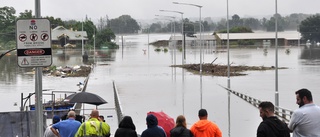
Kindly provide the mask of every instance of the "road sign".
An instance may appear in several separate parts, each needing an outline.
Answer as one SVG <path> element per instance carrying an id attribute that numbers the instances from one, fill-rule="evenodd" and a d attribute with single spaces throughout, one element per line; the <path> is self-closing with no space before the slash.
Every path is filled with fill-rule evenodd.
<path id="1" fill-rule="evenodd" d="M 19 19 L 16 23 L 16 30 L 17 52 L 18 62 L 17 62 L 20 67 L 43 67 L 50 66 L 52 63 L 52 59 L 51 38 L 51 34 L 50 21 L 47 19 Z"/>

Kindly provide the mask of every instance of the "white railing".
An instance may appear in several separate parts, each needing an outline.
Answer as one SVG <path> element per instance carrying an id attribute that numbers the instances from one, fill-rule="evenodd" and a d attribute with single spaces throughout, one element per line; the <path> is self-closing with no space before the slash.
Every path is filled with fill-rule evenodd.
<path id="1" fill-rule="evenodd" d="M 241 93 L 230 89 L 222 86 L 220 84 L 220 86 L 228 91 L 233 94 L 239 97 L 245 101 L 249 103 L 257 108 L 258 108 L 259 105 L 262 101 L 258 99 L 252 97 Z M 279 107 L 275 106 L 275 114 L 278 118 L 287 123 L 290 121 L 291 116 L 293 113 L 293 111 Z"/>

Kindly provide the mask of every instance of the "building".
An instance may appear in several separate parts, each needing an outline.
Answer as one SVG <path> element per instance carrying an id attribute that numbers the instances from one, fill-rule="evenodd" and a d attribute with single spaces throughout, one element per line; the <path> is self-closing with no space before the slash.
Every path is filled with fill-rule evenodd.
<path id="1" fill-rule="evenodd" d="M 87 33 L 86 31 L 75 31 L 67 29 L 62 26 L 57 26 L 57 27 L 53 29 L 51 33 L 52 35 L 52 45 L 54 46 L 63 47 L 65 46 L 70 47 L 76 47 L 84 45 L 88 42 L 88 38 Z"/>
<path id="2" fill-rule="evenodd" d="M 249 41 L 252 43 L 248 45 L 255 46 L 266 46 L 264 45 L 274 46 L 275 44 L 275 32 L 266 32 L 258 31 L 260 32 L 248 33 L 229 33 L 229 39 L 230 45 L 238 45 L 242 41 Z M 299 32 L 295 31 L 285 31 L 283 32 L 278 32 L 278 45 L 281 46 L 298 46 L 300 43 L 301 36 Z M 204 45 L 227 45 L 227 40 L 228 38 L 227 33 L 216 33 L 216 35 L 205 33 L 203 33 L 201 38 L 203 46 Z M 191 43 L 198 42 L 200 38 L 198 33 L 195 37 L 186 37 L 186 45 L 194 45 Z M 175 36 L 170 37 L 170 40 L 174 40 L 179 42 L 177 43 L 181 43 L 182 37 L 181 35 L 176 35 L 178 36 L 173 37 Z"/>
<path id="3" fill-rule="evenodd" d="M 232 44 L 236 43 L 241 40 L 249 40 L 253 41 L 255 46 L 261 46 L 265 45 L 266 41 L 269 42 L 270 40 L 270 46 L 274 46 L 275 44 L 275 32 L 265 32 L 259 31 L 261 32 L 247 33 L 229 33 L 229 42 Z M 301 36 L 299 32 L 295 31 L 286 31 L 282 32 L 278 32 L 278 45 L 281 46 L 297 46 L 300 44 L 300 40 Z M 221 45 L 226 45 L 227 41 L 227 33 L 217 33 L 216 35 L 219 39 L 221 41 Z"/>

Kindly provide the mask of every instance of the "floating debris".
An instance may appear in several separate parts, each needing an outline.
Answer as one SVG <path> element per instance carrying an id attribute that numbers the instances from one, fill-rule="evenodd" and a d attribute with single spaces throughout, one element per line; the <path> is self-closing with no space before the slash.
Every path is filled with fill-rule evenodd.
<path id="1" fill-rule="evenodd" d="M 205 63 L 207 64 L 202 64 L 202 74 L 205 75 L 209 75 L 226 77 L 228 74 L 228 66 L 226 65 L 221 65 L 209 63 Z M 242 72 L 247 71 L 260 71 L 271 70 L 275 69 L 273 66 L 269 67 L 261 66 L 234 66 L 230 65 L 230 76 L 239 76 L 248 75 Z M 200 64 L 185 64 L 183 65 L 173 65 L 170 67 L 178 67 L 186 69 L 191 72 L 195 74 L 200 74 L 199 69 L 200 71 Z M 277 68 L 280 69 L 288 69 L 284 67 L 280 67 L 282 68 Z"/>

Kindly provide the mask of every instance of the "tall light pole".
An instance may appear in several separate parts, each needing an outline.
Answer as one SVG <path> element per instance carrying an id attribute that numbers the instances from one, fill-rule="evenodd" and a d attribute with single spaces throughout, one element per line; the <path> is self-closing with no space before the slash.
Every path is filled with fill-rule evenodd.
<path id="1" fill-rule="evenodd" d="M 159 10 L 162 12 L 171 12 L 181 14 L 181 20 L 182 24 L 181 28 L 182 32 L 182 65 L 184 65 L 185 61 L 185 49 L 184 44 L 185 46 L 184 39 L 184 25 L 183 12 L 178 11 L 166 10 Z M 184 116 L 184 69 L 182 69 L 182 93 L 183 91 L 182 96 L 183 94 L 182 101 L 182 112 Z"/>
<path id="2" fill-rule="evenodd" d="M 42 95 L 42 67 L 36 67 L 35 80 L 35 92 L 37 97 L 35 98 L 37 99 L 36 104 L 36 118 L 37 116 L 36 123 L 36 136 L 41 137 L 39 136 L 43 136 L 43 112 Z M 41 18 L 41 9 L 40 0 L 35 0 L 35 18 Z"/>
<path id="3" fill-rule="evenodd" d="M 229 46 L 230 48 L 229 43 L 229 7 L 228 0 L 227 1 L 227 63 L 228 65 L 227 70 L 228 74 L 227 75 L 228 79 L 227 83 L 228 87 L 229 90 L 231 88 L 230 83 L 230 53 L 229 49 L 230 51 Z M 230 107 L 230 92 L 228 92 L 228 136 L 230 137 L 231 135 L 231 129 L 230 124 L 231 126 L 231 121 L 230 114 L 231 116 Z"/>
<path id="4" fill-rule="evenodd" d="M 275 0 L 275 106 L 279 107 L 279 99 L 278 84 L 278 19 L 277 4 L 277 0 Z"/>
<path id="5" fill-rule="evenodd" d="M 160 10 L 158 11 L 165 12 L 171 12 L 181 14 L 182 21 L 181 19 L 182 23 L 182 28 L 181 26 L 182 32 L 182 53 L 183 51 L 182 56 L 182 64 L 184 64 L 186 60 L 185 58 L 185 54 L 184 41 L 184 24 L 183 15 L 184 13 L 179 11 L 165 10 Z"/>
<path id="6" fill-rule="evenodd" d="M 94 65 L 95 63 L 95 55 L 96 51 L 95 50 L 96 45 L 95 38 L 96 40 L 95 36 L 96 38 L 95 33 L 95 28 L 94 31 L 94 36 L 93 34 L 94 42 L 94 55 L 93 53 L 94 61 Z"/>
<path id="7" fill-rule="evenodd" d="M 194 6 L 199 8 L 199 25 L 200 31 L 199 29 L 200 33 L 200 41 L 199 39 L 200 43 L 199 41 L 200 51 L 200 71 L 199 69 L 200 77 L 200 108 L 202 108 L 202 45 L 201 30 L 201 10 L 202 6 L 194 4 L 186 3 L 173 2 L 173 4 L 187 5 Z"/>
<path id="8" fill-rule="evenodd" d="M 174 65 L 176 65 L 176 50 L 175 35 L 175 18 L 177 17 L 172 16 L 168 16 L 158 15 L 154 15 L 160 17 L 164 17 L 173 19 L 173 34 L 174 48 Z"/>
<path id="9" fill-rule="evenodd" d="M 202 42 L 201 29 L 202 31 L 201 26 L 201 9 L 202 7 L 203 6 L 194 4 L 186 3 L 173 2 L 173 4 L 186 5 L 194 6 L 199 8 L 199 25 L 200 31 L 199 29 L 200 33 L 200 43 L 199 41 L 200 45 L 200 71 L 199 69 L 201 75 L 202 73 Z"/>
<path id="10" fill-rule="evenodd" d="M 81 36 L 82 46 L 82 57 L 84 54 L 84 44 L 83 35 Z M 82 34 L 83 32 L 83 20 L 82 22 Z"/>
<path id="11" fill-rule="evenodd" d="M 65 64 L 66 66 L 65 67 L 67 66 L 66 59 L 66 55 L 67 57 L 66 53 L 66 49 L 67 43 L 66 44 L 67 40 L 66 42 L 67 36 L 67 34 L 63 34 L 64 36 L 65 41 L 64 50 L 65 55 L 64 53 L 64 55 L 65 59 L 64 57 Z"/>

